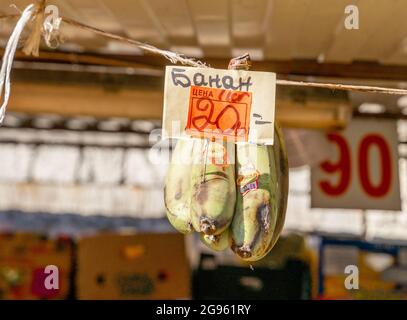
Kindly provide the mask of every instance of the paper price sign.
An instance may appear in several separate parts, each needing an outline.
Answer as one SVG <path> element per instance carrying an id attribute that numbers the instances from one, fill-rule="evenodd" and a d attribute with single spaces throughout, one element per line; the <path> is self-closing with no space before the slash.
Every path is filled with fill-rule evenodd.
<path id="1" fill-rule="evenodd" d="M 223 70 L 207 68 L 177 67 L 167 67 L 165 79 L 163 124 L 163 136 L 170 138 L 192 137 L 209 138 L 224 138 L 230 141 L 246 141 L 261 144 L 272 144 L 274 131 L 275 87 L 275 73 L 255 72 L 240 70 Z"/>

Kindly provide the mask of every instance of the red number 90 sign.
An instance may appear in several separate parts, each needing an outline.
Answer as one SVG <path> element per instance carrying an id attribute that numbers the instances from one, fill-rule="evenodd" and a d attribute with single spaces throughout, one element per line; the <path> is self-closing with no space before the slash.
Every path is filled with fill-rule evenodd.
<path id="1" fill-rule="evenodd" d="M 381 197 L 387 194 L 390 189 L 392 176 L 391 156 L 389 147 L 385 140 L 382 136 L 375 134 L 364 136 L 359 145 L 358 152 L 358 170 L 360 182 L 363 190 L 368 194 L 374 197 Z M 349 146 L 344 138 L 340 135 L 335 133 L 328 134 L 328 139 L 336 144 L 339 148 L 340 157 L 337 163 L 332 163 L 328 161 L 323 162 L 320 166 L 322 170 L 328 173 L 332 173 L 339 172 L 340 177 L 338 185 L 333 185 L 328 181 L 321 181 L 320 186 L 324 193 L 332 196 L 339 195 L 345 192 L 350 183 L 351 177 L 351 158 Z M 381 162 L 381 178 L 378 185 L 374 185 L 369 175 L 370 170 L 368 152 L 371 146 L 378 146 Z"/>
<path id="2" fill-rule="evenodd" d="M 370 123 L 378 120 L 359 120 L 342 133 L 331 133 L 327 135 L 328 141 L 337 147 L 337 160 L 325 160 L 312 173 L 312 207 L 319 207 L 400 210 L 400 194 L 399 190 L 397 146 L 398 141 L 396 127 L 394 122 L 385 121 L 386 125 Z"/>

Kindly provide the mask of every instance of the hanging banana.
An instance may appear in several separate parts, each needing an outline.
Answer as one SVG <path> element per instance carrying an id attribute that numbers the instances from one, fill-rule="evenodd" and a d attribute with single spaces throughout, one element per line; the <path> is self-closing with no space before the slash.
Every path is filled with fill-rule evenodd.
<path id="1" fill-rule="evenodd" d="M 194 163 L 191 175 L 192 201 L 191 199 L 192 217 L 192 222 L 194 229 L 198 232 L 208 235 L 216 235 L 222 233 L 230 224 L 232 220 L 234 211 L 236 198 L 235 181 L 235 167 L 233 163 L 233 159 L 230 159 L 229 154 L 234 154 L 234 144 L 223 141 L 211 141 L 204 139 L 199 158 L 201 163 Z"/>
<path id="2" fill-rule="evenodd" d="M 277 241 L 282 231 L 284 225 L 285 219 L 287 204 L 289 181 L 288 163 L 284 140 L 282 130 L 276 123 L 275 127 L 274 144 L 271 146 L 269 146 L 269 152 L 274 152 L 275 166 L 279 170 L 277 171 L 278 175 L 277 183 L 278 191 L 278 202 L 277 200 L 278 212 L 276 226 L 269 250 L 273 248 Z"/>
<path id="3" fill-rule="evenodd" d="M 237 183 L 238 187 L 236 209 L 231 228 L 232 236 L 232 249 L 238 256 L 247 261 L 255 261 L 260 259 L 268 253 L 275 229 L 278 214 L 277 207 L 278 190 L 277 189 L 277 169 L 274 165 L 274 153 L 268 152 L 268 147 L 263 145 L 256 145 L 245 143 L 241 143 L 236 145 L 236 168 L 238 175 Z"/>
<path id="4" fill-rule="evenodd" d="M 221 251 L 229 247 L 242 259 L 248 261 L 255 261 L 264 257 L 273 247 L 277 241 L 284 225 L 288 191 L 288 168 L 287 157 L 281 129 L 276 124 L 274 146 L 263 146 L 244 143 L 237 144 L 201 139 L 179 140 L 175 148 L 166 178 L 165 195 L 165 202 L 168 219 L 175 228 L 182 233 L 199 232 L 201 241 L 210 248 L 217 251 Z"/>
<path id="5" fill-rule="evenodd" d="M 185 234 L 193 232 L 191 212 L 191 182 L 190 175 L 192 168 L 192 164 L 194 152 L 194 146 L 196 146 L 196 139 L 186 140 L 181 139 L 178 140 L 174 149 L 169 167 L 167 172 L 164 190 L 164 200 L 168 219 L 174 228 L 180 232 Z"/>

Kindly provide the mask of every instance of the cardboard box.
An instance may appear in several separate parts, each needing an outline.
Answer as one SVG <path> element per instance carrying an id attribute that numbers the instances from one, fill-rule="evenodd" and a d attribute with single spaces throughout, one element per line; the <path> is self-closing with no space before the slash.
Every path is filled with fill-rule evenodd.
<path id="1" fill-rule="evenodd" d="M 49 239 L 45 236 L 31 233 L 14 233 L 12 234 L 0 234 L 0 299 L 64 299 L 68 297 L 71 288 L 70 284 L 73 243 L 69 238 Z M 49 270 L 46 266 L 53 266 Z"/>
<path id="2" fill-rule="evenodd" d="M 190 297 L 190 269 L 185 250 L 184 236 L 176 233 L 144 233 L 132 235 L 103 234 L 81 239 L 78 244 L 78 271 L 76 280 L 78 299 L 184 299 Z"/>

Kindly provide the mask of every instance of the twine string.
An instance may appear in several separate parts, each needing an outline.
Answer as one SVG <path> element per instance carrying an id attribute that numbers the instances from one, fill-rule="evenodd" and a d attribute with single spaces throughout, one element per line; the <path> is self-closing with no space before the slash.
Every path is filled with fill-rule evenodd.
<path id="1" fill-rule="evenodd" d="M 34 6 L 32 16 L 32 27 L 29 36 L 25 42 L 22 50 L 26 55 L 31 56 L 29 55 L 39 57 L 39 50 L 41 39 L 41 35 L 43 31 L 44 14 L 45 6 L 45 0 L 38 0 Z"/>
<path id="2" fill-rule="evenodd" d="M 358 85 L 339 84 L 333 83 L 313 82 L 297 81 L 277 79 L 276 82 L 279 85 L 291 86 L 312 87 L 322 88 L 335 90 L 356 91 L 361 92 L 378 93 L 394 95 L 407 95 L 407 90 L 403 89 L 383 87 L 374 86 Z"/>
<path id="3" fill-rule="evenodd" d="M 65 17 L 61 17 L 62 21 L 67 24 L 77 27 L 81 29 L 89 31 L 107 38 L 134 45 L 143 50 L 149 52 L 153 54 L 160 55 L 169 60 L 172 64 L 180 63 L 184 65 L 188 65 L 194 67 L 208 67 L 206 64 L 200 61 L 175 52 L 166 50 L 160 49 L 151 45 L 129 38 L 108 32 L 85 24 L 69 18 Z"/>

